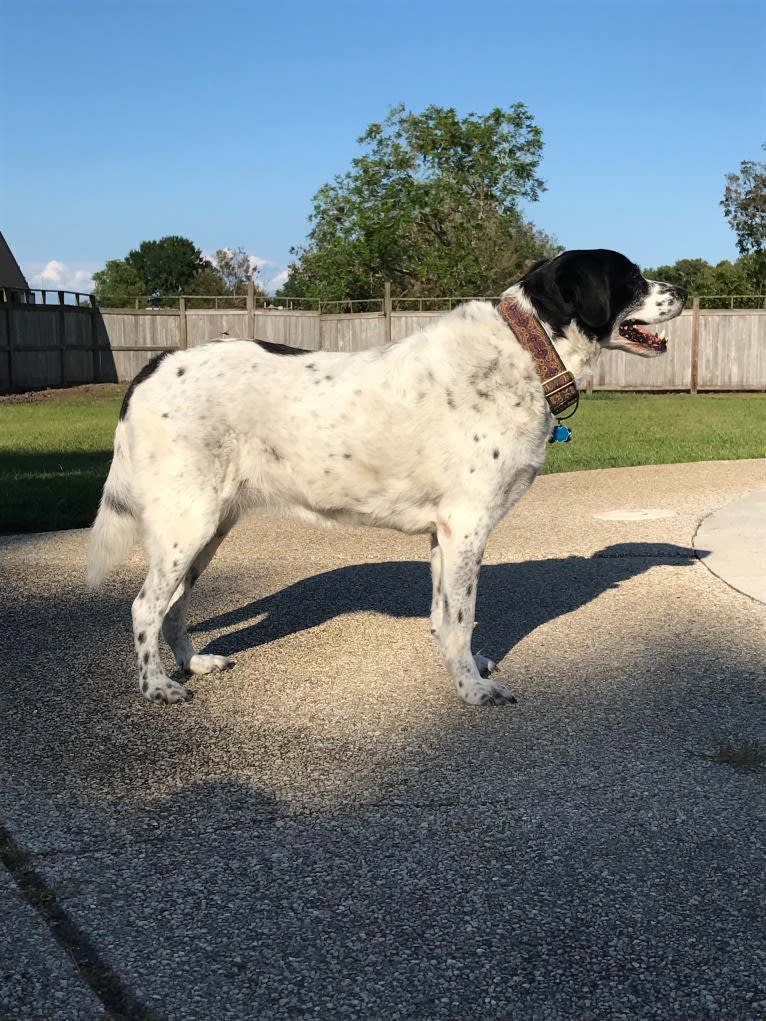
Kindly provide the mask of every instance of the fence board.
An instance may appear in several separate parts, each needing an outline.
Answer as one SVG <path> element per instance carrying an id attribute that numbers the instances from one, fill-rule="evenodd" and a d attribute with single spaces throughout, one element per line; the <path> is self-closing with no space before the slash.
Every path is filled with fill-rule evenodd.
<path id="1" fill-rule="evenodd" d="M 699 388 L 714 390 L 766 390 L 766 333 L 764 329 L 764 313 L 756 311 L 714 311 L 700 315 Z"/>
<path id="2" fill-rule="evenodd" d="M 226 333 L 232 337 L 254 337 L 303 348 L 348 351 L 362 350 L 385 342 L 388 323 L 383 313 L 324 314 L 280 308 L 157 310 L 95 309 L 66 306 L 0 303 L 0 392 L 96 381 L 129 381 L 157 352 L 179 349 L 184 335 L 190 348 Z M 766 390 L 766 310 L 700 310 L 697 377 L 700 390 Z M 594 373 L 593 389 L 626 390 L 688 390 L 692 385 L 692 337 L 695 312 L 688 310 L 667 325 L 669 351 L 663 358 L 643 359 L 618 351 L 605 351 Z M 435 322 L 442 313 L 409 311 L 391 313 L 390 334 L 393 343 Z"/>

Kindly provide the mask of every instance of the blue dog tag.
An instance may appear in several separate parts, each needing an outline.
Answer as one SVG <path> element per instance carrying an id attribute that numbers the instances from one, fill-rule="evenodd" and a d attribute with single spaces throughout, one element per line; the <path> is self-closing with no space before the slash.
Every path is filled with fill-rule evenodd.
<path id="1" fill-rule="evenodd" d="M 554 428 L 549 442 L 562 443 L 570 442 L 571 437 L 571 429 L 568 427 L 559 423 Z"/>

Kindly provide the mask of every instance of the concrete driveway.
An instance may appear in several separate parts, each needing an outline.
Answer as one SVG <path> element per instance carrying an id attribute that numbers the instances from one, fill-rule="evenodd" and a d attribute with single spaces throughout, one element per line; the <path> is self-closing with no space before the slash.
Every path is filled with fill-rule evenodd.
<path id="1" fill-rule="evenodd" d="M 236 656 L 235 670 L 192 681 L 193 702 L 160 709 L 138 697 L 128 609 L 143 577 L 138 554 L 97 594 L 82 583 L 86 532 L 0 539 L 0 848 L 0 1017 L 6 1021 L 304 1021 L 428 1019 L 434 1021 L 758 1020 L 766 1018 L 765 769 L 740 769 L 715 761 L 722 741 L 740 749 L 766 735 L 766 460 L 588 472 L 543 477 L 494 534 L 482 569 L 474 646 L 496 659 L 519 704 L 474 710 L 458 702 L 428 631 L 427 540 L 372 530 L 314 530 L 276 518 L 252 518 L 238 527 L 196 589 L 192 615 L 199 646 Z"/>

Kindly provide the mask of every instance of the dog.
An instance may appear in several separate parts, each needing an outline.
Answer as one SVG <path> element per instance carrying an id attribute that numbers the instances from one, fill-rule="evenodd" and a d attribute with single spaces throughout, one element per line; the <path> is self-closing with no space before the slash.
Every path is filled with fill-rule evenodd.
<path id="1" fill-rule="evenodd" d="M 491 531 L 530 486 L 542 466 L 556 420 L 549 409 L 535 364 L 491 302 L 469 301 L 398 343 L 352 353 L 308 351 L 261 341 L 228 339 L 158 356 L 137 375 L 125 396 L 116 430 L 113 457 L 89 543 L 87 581 L 96 586 L 127 556 L 139 532 L 148 555 L 148 575 L 131 608 L 141 693 L 153 703 L 179 703 L 193 696 L 183 684 L 166 676 L 159 654 L 161 631 L 186 677 L 229 668 L 234 663 L 226 656 L 195 653 L 184 621 L 192 588 L 239 517 L 252 508 L 292 513 L 309 522 L 377 526 L 430 535 L 433 592 L 429 624 L 460 698 L 471 705 L 515 702 L 510 690 L 489 677 L 496 664 L 471 652 L 477 584 L 484 548 Z M 648 328 L 679 315 L 688 294 L 678 286 L 645 279 L 637 266 L 620 253 L 599 249 L 564 252 L 534 265 L 502 295 L 536 317 L 579 386 L 588 378 L 602 348 L 621 348 L 646 358 L 663 353 L 666 342 Z"/>

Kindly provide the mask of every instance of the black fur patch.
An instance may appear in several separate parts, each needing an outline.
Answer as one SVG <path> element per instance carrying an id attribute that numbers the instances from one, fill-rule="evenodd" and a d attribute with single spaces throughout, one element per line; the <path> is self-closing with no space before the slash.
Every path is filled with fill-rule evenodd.
<path id="1" fill-rule="evenodd" d="M 303 349 L 287 345 L 256 339 L 254 342 L 260 346 L 264 350 L 271 354 L 282 356 L 299 355 L 311 352 L 307 349 Z"/>
<path id="2" fill-rule="evenodd" d="M 154 358 L 141 369 L 132 381 L 122 403 L 119 418 L 121 421 L 125 418 L 131 398 L 137 386 L 150 377 L 156 370 L 163 359 L 173 352 L 168 351 L 164 351 Z"/>
<path id="3" fill-rule="evenodd" d="M 119 516 L 132 516 L 132 510 L 129 506 L 118 499 L 108 490 L 105 490 L 103 497 L 104 506 Z"/>
<path id="4" fill-rule="evenodd" d="M 648 294 L 649 284 L 635 264 L 619 253 L 609 250 L 569 250 L 552 259 L 539 262 L 532 266 L 519 282 L 522 292 L 532 301 L 537 316 L 552 328 L 554 336 L 563 336 L 566 327 L 575 322 L 580 330 L 589 338 L 602 341 L 610 337 L 615 320 L 629 309 L 638 307 Z"/>

